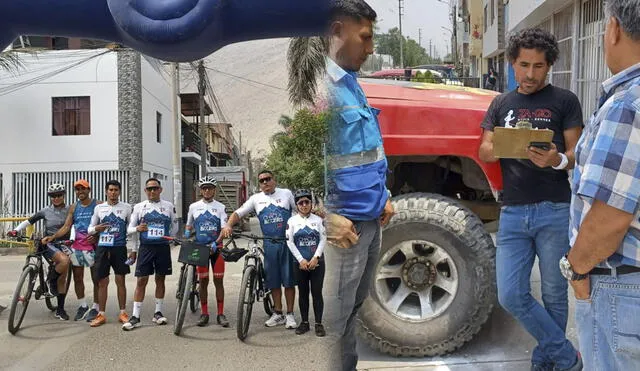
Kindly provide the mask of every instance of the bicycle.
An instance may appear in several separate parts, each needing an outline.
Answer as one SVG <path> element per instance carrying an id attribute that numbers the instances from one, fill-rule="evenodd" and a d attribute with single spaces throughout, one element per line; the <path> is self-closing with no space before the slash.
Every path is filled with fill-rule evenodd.
<path id="1" fill-rule="evenodd" d="M 274 312 L 275 308 L 271 291 L 266 289 L 264 265 L 263 261 L 264 251 L 258 240 L 285 241 L 285 238 L 263 237 L 238 233 L 233 233 L 230 240 L 225 246 L 221 253 L 227 256 L 224 261 L 236 261 L 246 253 L 239 296 L 237 312 L 237 337 L 242 341 L 246 338 L 250 322 L 254 302 L 258 301 L 263 301 L 264 310 L 270 317 Z M 250 240 L 248 249 L 238 249 L 234 239 L 242 237 Z M 228 244 L 233 244 L 234 250 L 227 249 Z"/>
<path id="2" fill-rule="evenodd" d="M 45 299 L 46 306 L 51 311 L 57 310 L 58 306 L 53 304 L 52 299 L 56 297 L 51 292 L 47 284 L 49 276 L 55 268 L 55 265 L 47 259 L 43 257 L 46 247 L 42 246 L 34 252 L 28 254 L 11 301 L 8 323 L 8 330 L 14 336 L 20 328 L 30 301 L 33 292 L 35 300 Z M 66 253 L 71 241 L 52 242 L 51 244 L 57 247 L 62 251 Z M 67 292 L 70 285 L 71 277 L 71 269 L 68 269 L 66 286 Z M 17 241 L 21 242 L 26 239 L 18 237 Z M 36 283 L 40 284 L 34 289 Z"/>
<path id="3" fill-rule="evenodd" d="M 176 318 L 174 324 L 174 334 L 180 336 L 184 322 L 187 308 L 187 301 L 190 305 L 190 310 L 194 313 L 198 309 L 199 299 L 199 281 L 196 272 L 195 266 L 209 267 L 210 246 L 187 240 L 183 240 L 166 236 L 163 238 L 181 246 L 178 261 L 182 264 L 176 293 L 177 305 Z"/>

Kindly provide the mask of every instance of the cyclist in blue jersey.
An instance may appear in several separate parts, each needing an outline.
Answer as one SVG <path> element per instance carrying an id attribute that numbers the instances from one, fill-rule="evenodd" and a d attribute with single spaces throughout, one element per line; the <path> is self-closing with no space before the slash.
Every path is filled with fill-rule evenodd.
<path id="1" fill-rule="evenodd" d="M 155 291 L 156 307 L 152 321 L 159 326 L 167 323 L 166 317 L 162 314 L 165 292 L 165 276 L 172 274 L 172 266 L 169 242 L 162 237 L 169 236 L 175 237 L 178 230 L 178 226 L 175 216 L 175 208 L 173 204 L 160 198 L 162 190 L 160 181 L 155 178 L 149 178 L 145 183 L 145 190 L 148 200 L 138 203 L 134 207 L 127 232 L 130 234 L 139 233 L 140 243 L 129 256 L 137 262 L 135 272 L 137 283 L 134 295 L 133 312 L 128 322 L 124 323 L 123 330 L 128 331 L 140 326 L 140 315 L 149 275 L 154 274 L 156 287 Z"/>
<path id="2" fill-rule="evenodd" d="M 80 303 L 74 319 L 76 321 L 84 319 L 90 322 L 97 316 L 99 307 L 98 302 L 98 283 L 96 279 L 94 261 L 95 263 L 95 249 L 96 237 L 88 234 L 88 227 L 96 205 L 103 203 L 90 197 L 91 188 L 89 182 L 83 178 L 74 183 L 74 189 L 78 201 L 72 205 L 69 209 L 65 223 L 53 236 L 46 237 L 42 240 L 47 243 L 75 231 L 75 233 L 71 233 L 74 241 L 71 247 L 72 254 L 70 256 L 74 281 L 74 288 L 78 299 Z M 93 307 L 89 310 L 85 296 L 84 275 L 85 268 L 89 266 L 93 285 Z"/>
<path id="3" fill-rule="evenodd" d="M 201 191 L 202 199 L 190 205 L 185 230 L 185 237 L 189 238 L 191 234 L 195 232 L 195 239 L 197 243 L 211 245 L 210 261 L 213 272 L 213 279 L 216 292 L 217 311 L 216 322 L 223 327 L 228 327 L 229 323 L 224 313 L 224 290 L 223 281 L 225 266 L 224 260 L 220 255 L 220 245 L 217 241 L 222 227 L 227 222 L 227 217 L 224 205 L 214 199 L 216 192 L 217 182 L 215 178 L 208 176 L 199 179 L 199 187 Z M 200 283 L 199 288 L 200 292 L 201 314 L 198 326 L 203 327 L 209 323 L 208 300 L 209 266 L 196 268 Z"/>
<path id="4" fill-rule="evenodd" d="M 293 311 L 295 298 L 295 281 L 293 275 L 293 259 L 284 239 L 287 222 L 296 208 L 293 195 L 290 190 L 276 187 L 276 180 L 274 174 L 268 170 L 262 170 L 258 176 L 258 180 L 261 192 L 253 195 L 237 210 L 231 215 L 218 240 L 231 236 L 233 226 L 242 218 L 252 212 L 256 213 L 260 222 L 261 229 L 264 236 L 282 238 L 283 241 L 264 240 L 264 258 L 267 289 L 271 290 L 274 301 L 275 310 L 271 318 L 264 323 L 268 327 L 283 325 L 288 329 L 293 329 L 297 327 Z M 284 286 L 287 309 L 286 317 L 282 312 L 282 286 Z"/>
<path id="5" fill-rule="evenodd" d="M 127 229 L 132 210 L 130 205 L 120 201 L 121 183 L 116 180 L 111 180 L 106 183 L 107 202 L 96 206 L 88 230 L 89 234 L 98 235 L 98 243 L 96 249 L 96 272 L 99 285 L 98 295 L 99 313 L 91 323 L 91 327 L 98 327 L 106 322 L 105 310 L 106 306 L 110 267 L 114 270 L 120 313 L 118 319 L 123 324 L 130 320 L 125 310 L 126 304 L 126 294 L 125 275 L 130 274 L 130 267 L 126 264 L 127 256 Z"/>

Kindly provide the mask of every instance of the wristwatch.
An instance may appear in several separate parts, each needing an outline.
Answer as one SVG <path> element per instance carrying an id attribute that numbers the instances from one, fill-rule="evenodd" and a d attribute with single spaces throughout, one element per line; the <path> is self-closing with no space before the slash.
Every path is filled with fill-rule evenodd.
<path id="1" fill-rule="evenodd" d="M 563 276 L 568 280 L 573 281 L 582 280 L 588 277 L 588 274 L 579 274 L 574 272 L 568 259 L 568 255 L 564 255 L 559 262 L 560 270 Z"/>

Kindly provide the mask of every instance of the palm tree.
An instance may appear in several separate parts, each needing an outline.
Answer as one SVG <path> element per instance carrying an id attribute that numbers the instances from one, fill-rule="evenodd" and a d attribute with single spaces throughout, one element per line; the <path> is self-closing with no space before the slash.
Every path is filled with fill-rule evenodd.
<path id="1" fill-rule="evenodd" d="M 325 57 L 328 52 L 328 40 L 321 37 L 306 37 L 302 38 L 293 38 L 290 43 L 287 55 L 287 59 L 289 79 L 288 84 L 289 100 L 293 105 L 298 106 L 305 104 L 313 105 L 317 91 L 317 81 L 320 76 L 325 70 Z"/>
<path id="2" fill-rule="evenodd" d="M 0 70 L 8 71 L 13 73 L 19 70 L 24 67 L 23 61 L 20 57 L 19 53 L 14 49 L 8 49 L 10 50 L 0 51 Z"/>
<path id="3" fill-rule="evenodd" d="M 281 116 L 278 121 L 279 125 L 285 130 L 276 133 L 271 136 L 270 140 L 270 144 L 273 148 L 278 142 L 280 137 L 285 137 L 289 135 L 289 131 L 292 124 L 293 120 L 290 116 L 286 115 L 281 115 Z"/>

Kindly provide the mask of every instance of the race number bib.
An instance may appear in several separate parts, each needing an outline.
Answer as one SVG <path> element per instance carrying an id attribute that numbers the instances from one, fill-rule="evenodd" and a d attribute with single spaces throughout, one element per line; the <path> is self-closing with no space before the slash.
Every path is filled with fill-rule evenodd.
<path id="1" fill-rule="evenodd" d="M 161 225 L 150 225 L 148 226 L 147 237 L 150 239 L 159 239 L 163 237 L 164 235 L 164 227 Z"/>
<path id="2" fill-rule="evenodd" d="M 101 233 L 99 239 L 99 243 L 98 241 L 99 246 L 114 246 L 114 235 L 109 233 Z"/>

